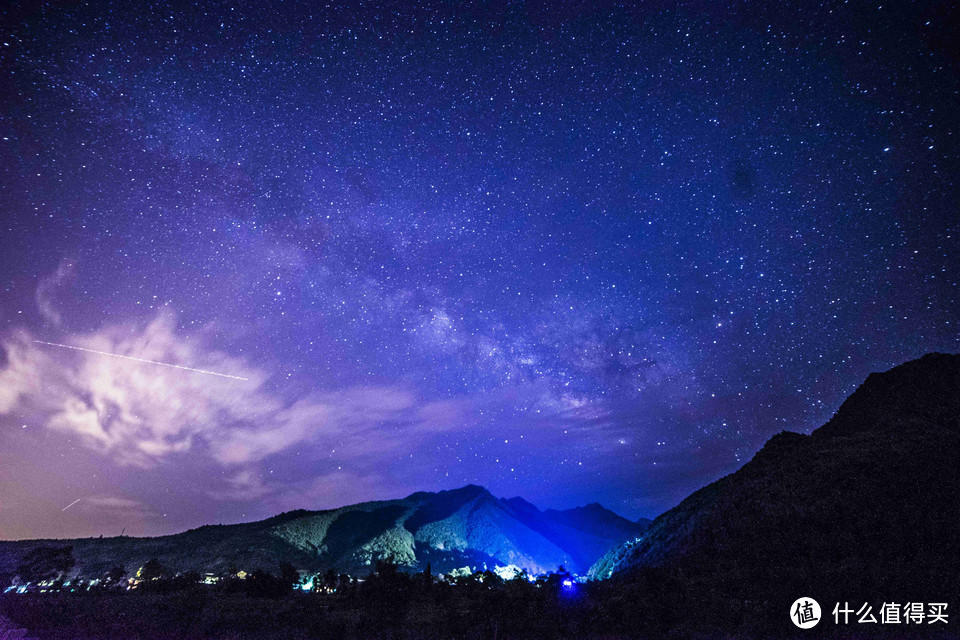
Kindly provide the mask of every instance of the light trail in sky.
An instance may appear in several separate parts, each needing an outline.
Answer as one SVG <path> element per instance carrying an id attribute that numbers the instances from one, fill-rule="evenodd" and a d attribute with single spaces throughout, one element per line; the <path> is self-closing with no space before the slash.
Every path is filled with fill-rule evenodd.
<path id="1" fill-rule="evenodd" d="M 198 373 L 216 376 L 235 380 L 248 381 L 248 378 L 239 376 L 195 368 L 169 363 L 157 361 L 126 355 L 108 352 L 65 344 L 34 340 L 35 343 L 67 349 L 112 357 L 173 368 Z"/>
<path id="2" fill-rule="evenodd" d="M 72 502 L 62 509 L 62 511 L 65 511 L 80 501 L 83 498 L 78 498 Z"/>

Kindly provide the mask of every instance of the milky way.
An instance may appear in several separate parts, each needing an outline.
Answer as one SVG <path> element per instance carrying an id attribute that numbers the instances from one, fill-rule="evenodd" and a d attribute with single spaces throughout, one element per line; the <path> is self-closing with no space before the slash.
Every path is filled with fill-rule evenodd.
<path id="1" fill-rule="evenodd" d="M 960 98 L 957 15 L 946 3 L 714 3 L 369 3 L 343 4 L 244 2 L 153 5 L 46 2 L 2 9 L 0 190 L 0 537 L 169 532 L 200 524 L 254 519 L 292 508 L 318 508 L 477 483 L 502 496 L 520 495 L 545 508 L 599 502 L 629 517 L 655 516 L 697 488 L 743 465 L 770 435 L 785 429 L 807 432 L 824 422 L 866 375 L 930 351 L 957 351 L 960 267 L 957 183 Z M 235 376 L 227 379 L 47 346 L 35 340 Z"/>

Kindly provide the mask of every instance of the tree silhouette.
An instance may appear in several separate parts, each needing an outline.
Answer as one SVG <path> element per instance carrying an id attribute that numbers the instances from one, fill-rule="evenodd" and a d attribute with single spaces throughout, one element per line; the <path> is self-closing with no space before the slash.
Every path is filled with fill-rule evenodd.
<path id="1" fill-rule="evenodd" d="M 34 548 L 23 557 L 17 568 L 17 573 L 23 582 L 36 582 L 61 577 L 73 567 L 75 563 L 72 546 L 60 547 L 43 546 Z"/>
<path id="2" fill-rule="evenodd" d="M 294 566 L 287 562 L 280 563 L 280 573 L 279 580 L 289 589 L 300 583 L 300 576 Z"/>
<path id="3" fill-rule="evenodd" d="M 116 566 L 107 571 L 105 575 L 106 578 L 111 581 L 118 581 L 122 579 L 126 574 L 126 570 L 120 566 Z"/>
<path id="4" fill-rule="evenodd" d="M 144 581 L 157 580 L 167 577 L 169 573 L 168 569 L 164 566 L 155 557 L 143 565 L 138 572 L 138 577 Z"/>

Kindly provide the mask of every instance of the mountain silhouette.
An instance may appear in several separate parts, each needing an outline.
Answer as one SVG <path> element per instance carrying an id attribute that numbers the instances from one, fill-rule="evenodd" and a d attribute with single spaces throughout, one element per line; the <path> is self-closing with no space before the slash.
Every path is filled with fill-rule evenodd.
<path id="1" fill-rule="evenodd" d="M 960 355 L 930 354 L 882 373 L 871 374 L 826 424 L 807 435 L 785 431 L 773 436 L 743 468 L 701 489 L 653 521 L 645 533 L 610 551 L 590 569 L 592 577 L 629 579 L 647 571 L 659 571 L 717 594 L 745 600 L 781 593 L 786 603 L 803 594 L 826 593 L 838 600 L 905 600 L 910 597 L 957 601 L 960 570 Z"/>
<path id="2" fill-rule="evenodd" d="M 124 537 L 0 542 L 0 575 L 12 575 L 22 557 L 38 546 L 72 546 L 78 573 L 94 577 L 118 565 L 133 573 L 152 557 L 175 572 L 192 570 L 218 572 L 261 569 L 273 571 L 284 561 L 299 569 L 323 571 L 331 569 L 356 575 L 371 573 L 379 561 L 392 562 L 407 570 L 422 570 L 429 564 L 435 573 L 467 566 L 476 569 L 513 565 L 533 573 L 553 571 L 561 565 L 571 571 L 584 573 L 606 550 L 638 535 L 644 528 L 597 505 L 561 511 L 542 511 L 521 498 L 499 499 L 482 487 L 472 485 L 437 493 L 419 492 L 402 499 L 362 503 L 324 511 L 297 510 L 254 523 L 206 526 L 174 535 L 144 538 Z"/>

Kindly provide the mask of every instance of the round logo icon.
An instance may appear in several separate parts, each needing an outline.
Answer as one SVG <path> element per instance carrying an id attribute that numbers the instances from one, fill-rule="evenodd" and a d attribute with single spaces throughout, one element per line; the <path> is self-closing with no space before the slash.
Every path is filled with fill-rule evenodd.
<path id="1" fill-rule="evenodd" d="M 791 605 L 789 614 L 792 622 L 799 628 L 806 629 L 816 626 L 820 620 L 821 614 L 821 608 L 817 601 L 809 597 L 800 597 Z"/>

